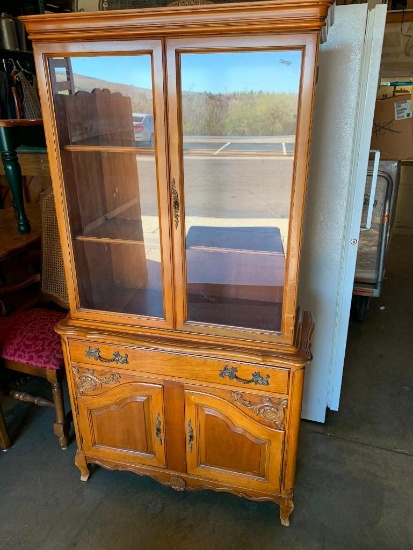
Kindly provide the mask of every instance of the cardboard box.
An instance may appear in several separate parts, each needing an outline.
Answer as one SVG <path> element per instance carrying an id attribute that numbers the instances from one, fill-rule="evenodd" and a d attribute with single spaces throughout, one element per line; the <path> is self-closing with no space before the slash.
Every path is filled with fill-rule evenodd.
<path id="1" fill-rule="evenodd" d="M 376 104 L 372 132 L 371 149 L 380 150 L 381 153 L 380 158 L 384 160 L 401 160 L 408 159 L 413 157 L 413 124 L 411 98 L 411 94 L 404 94 L 399 96 L 383 99 L 377 99 Z"/>

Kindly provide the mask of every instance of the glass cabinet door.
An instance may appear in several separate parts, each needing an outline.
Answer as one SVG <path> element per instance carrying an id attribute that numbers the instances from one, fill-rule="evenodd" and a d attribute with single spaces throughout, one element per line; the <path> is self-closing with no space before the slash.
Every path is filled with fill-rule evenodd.
<path id="1" fill-rule="evenodd" d="M 171 75 L 168 89 L 177 116 L 171 115 L 172 134 L 176 133 L 175 158 L 179 159 L 172 168 L 175 187 L 180 194 L 179 226 L 174 237 L 182 242 L 180 260 L 186 268 L 177 271 L 182 274 L 184 301 L 179 323 L 190 330 L 203 331 L 210 325 L 258 331 L 282 332 L 285 307 L 286 281 L 292 280 L 287 271 L 287 258 L 297 254 L 297 237 L 294 233 L 292 218 L 300 214 L 293 202 L 297 167 L 297 123 L 300 106 L 300 92 L 303 69 L 303 47 L 278 47 L 271 38 L 257 39 L 251 38 L 236 42 L 230 39 L 205 42 L 177 41 L 170 45 L 169 64 L 175 63 L 176 75 Z"/>
<path id="2" fill-rule="evenodd" d="M 157 81 L 162 82 L 162 65 L 159 46 L 148 52 L 147 42 L 143 53 L 56 56 L 48 58 L 50 83 L 52 89 L 57 131 L 75 267 L 77 292 L 80 309 L 142 316 L 146 317 L 145 324 L 172 324 L 170 250 L 168 239 L 167 215 L 163 212 L 161 204 L 169 204 L 164 183 L 166 176 L 165 155 L 155 155 L 156 150 L 165 150 L 164 110 L 162 98 L 156 100 L 154 71 L 158 72 Z"/>

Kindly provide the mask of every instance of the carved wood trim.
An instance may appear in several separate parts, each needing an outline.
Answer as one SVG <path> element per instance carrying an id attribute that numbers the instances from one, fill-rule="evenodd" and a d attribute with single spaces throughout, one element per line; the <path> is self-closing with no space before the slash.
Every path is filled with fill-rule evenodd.
<path id="1" fill-rule="evenodd" d="M 175 490 L 180 492 L 185 490 L 186 486 L 186 484 L 185 480 L 181 477 L 176 475 L 172 475 L 170 479 L 170 486 Z"/>
<path id="2" fill-rule="evenodd" d="M 103 385 L 110 384 L 116 384 L 120 383 L 121 377 L 119 373 L 111 373 L 105 376 L 100 377 L 94 374 L 94 369 L 88 369 L 82 374 L 77 367 L 71 367 L 75 375 L 75 382 L 77 395 L 80 395 L 102 388 Z"/>
<path id="3" fill-rule="evenodd" d="M 176 0 L 168 4 L 168 6 L 187 6 L 196 5 L 206 4 L 210 4 L 214 3 L 210 0 Z"/>
<path id="4" fill-rule="evenodd" d="M 252 410 L 252 412 L 258 416 L 260 416 L 266 421 L 274 425 L 277 429 L 285 431 L 284 419 L 285 417 L 285 411 L 288 401 L 287 399 L 278 399 L 265 396 L 261 396 L 261 403 L 254 403 L 244 398 L 242 393 L 233 391 L 231 393 L 231 398 L 238 404 Z"/>
<path id="5" fill-rule="evenodd" d="M 201 490 L 213 490 L 217 492 L 229 492 L 240 497 L 257 502 L 265 502 L 269 501 L 281 504 L 285 499 L 289 499 L 289 496 L 285 497 L 279 493 L 275 493 L 271 494 L 254 490 L 250 491 L 241 489 L 232 485 L 223 483 L 210 479 L 201 479 L 197 476 L 191 476 L 187 474 L 179 476 L 168 471 L 147 467 L 140 464 L 122 463 L 99 457 L 86 456 L 87 464 L 95 464 L 110 470 L 129 471 L 141 476 L 147 476 L 152 478 L 166 486 L 176 489 L 172 485 L 172 478 L 178 478 L 182 481 L 175 481 L 178 485 L 184 482 L 185 486 L 184 490 L 196 491 Z"/>
<path id="6" fill-rule="evenodd" d="M 169 6 L 161 9 L 151 8 L 133 10 L 90 12 L 71 14 L 54 14 L 25 16 L 21 18 L 32 41 L 53 42 L 68 38 L 72 40 L 113 39 L 114 34 L 134 39 L 140 36 L 195 36 L 225 33 L 251 32 L 255 30 L 262 32 L 273 32 L 278 30 L 283 32 L 318 31 L 323 28 L 332 0 L 311 0 L 294 4 L 288 0 L 268 0 L 259 4 L 253 2 L 244 4 L 236 3 Z"/>

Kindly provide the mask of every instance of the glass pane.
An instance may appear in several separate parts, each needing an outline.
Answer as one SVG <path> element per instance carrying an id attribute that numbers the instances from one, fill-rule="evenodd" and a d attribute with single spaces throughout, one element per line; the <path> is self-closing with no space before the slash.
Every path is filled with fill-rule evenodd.
<path id="1" fill-rule="evenodd" d="M 117 70 L 109 71 L 108 58 L 81 58 L 50 60 L 51 72 L 57 74 L 53 64 L 66 64 L 70 69 L 69 79 L 64 82 L 65 90 L 55 88 L 54 98 L 64 180 L 72 238 L 80 304 L 83 308 L 164 318 L 164 314 L 156 166 L 154 150 L 146 146 L 140 147 L 142 136 L 153 142 L 153 126 L 149 138 L 143 131 L 139 137 L 133 127 L 140 87 L 148 85 L 147 96 L 152 99 L 151 80 L 151 60 L 149 55 L 138 57 L 121 57 L 109 58 L 111 67 L 123 66 L 125 80 L 111 81 L 122 76 Z M 140 71 L 144 65 L 149 74 L 131 84 L 128 79 L 135 63 Z M 71 81 L 75 81 L 75 89 L 87 88 L 72 94 Z M 101 74 L 105 63 L 100 67 L 102 59 L 106 60 L 106 72 Z M 152 112 L 152 104 L 145 104 L 145 110 Z M 105 74 L 110 81 L 103 80 Z M 137 121 L 144 126 L 143 120 Z"/>
<path id="2" fill-rule="evenodd" d="M 72 123 L 68 128 L 62 119 L 57 119 L 60 142 L 68 144 L 104 146 L 108 145 L 152 147 L 154 142 L 154 126 L 151 57 L 149 54 L 137 56 L 109 56 L 54 58 L 49 60 L 51 83 L 55 95 L 78 96 L 76 102 L 66 99 L 68 114 Z M 89 96 L 94 90 L 101 93 L 96 93 L 95 101 L 91 102 Z M 109 108 L 109 102 L 119 115 L 115 117 Z M 119 105 L 115 105 L 116 93 L 119 97 Z"/>
<path id="3" fill-rule="evenodd" d="M 187 320 L 241 327 L 280 331 L 293 172 L 296 125 L 301 64 L 301 51 L 253 51 L 209 53 L 185 53 L 181 55 L 182 116 L 183 134 L 187 280 Z"/>

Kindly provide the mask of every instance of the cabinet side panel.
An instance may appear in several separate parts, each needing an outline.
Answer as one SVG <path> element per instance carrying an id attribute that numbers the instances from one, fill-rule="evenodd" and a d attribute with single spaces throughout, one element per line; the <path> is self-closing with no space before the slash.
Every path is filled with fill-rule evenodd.
<path id="1" fill-rule="evenodd" d="M 287 432 L 287 436 L 284 472 L 284 485 L 283 489 L 288 491 L 294 487 L 294 482 L 296 466 L 296 460 L 301 413 L 304 373 L 304 369 L 300 369 L 293 374 L 292 379 L 292 385 Z"/>

